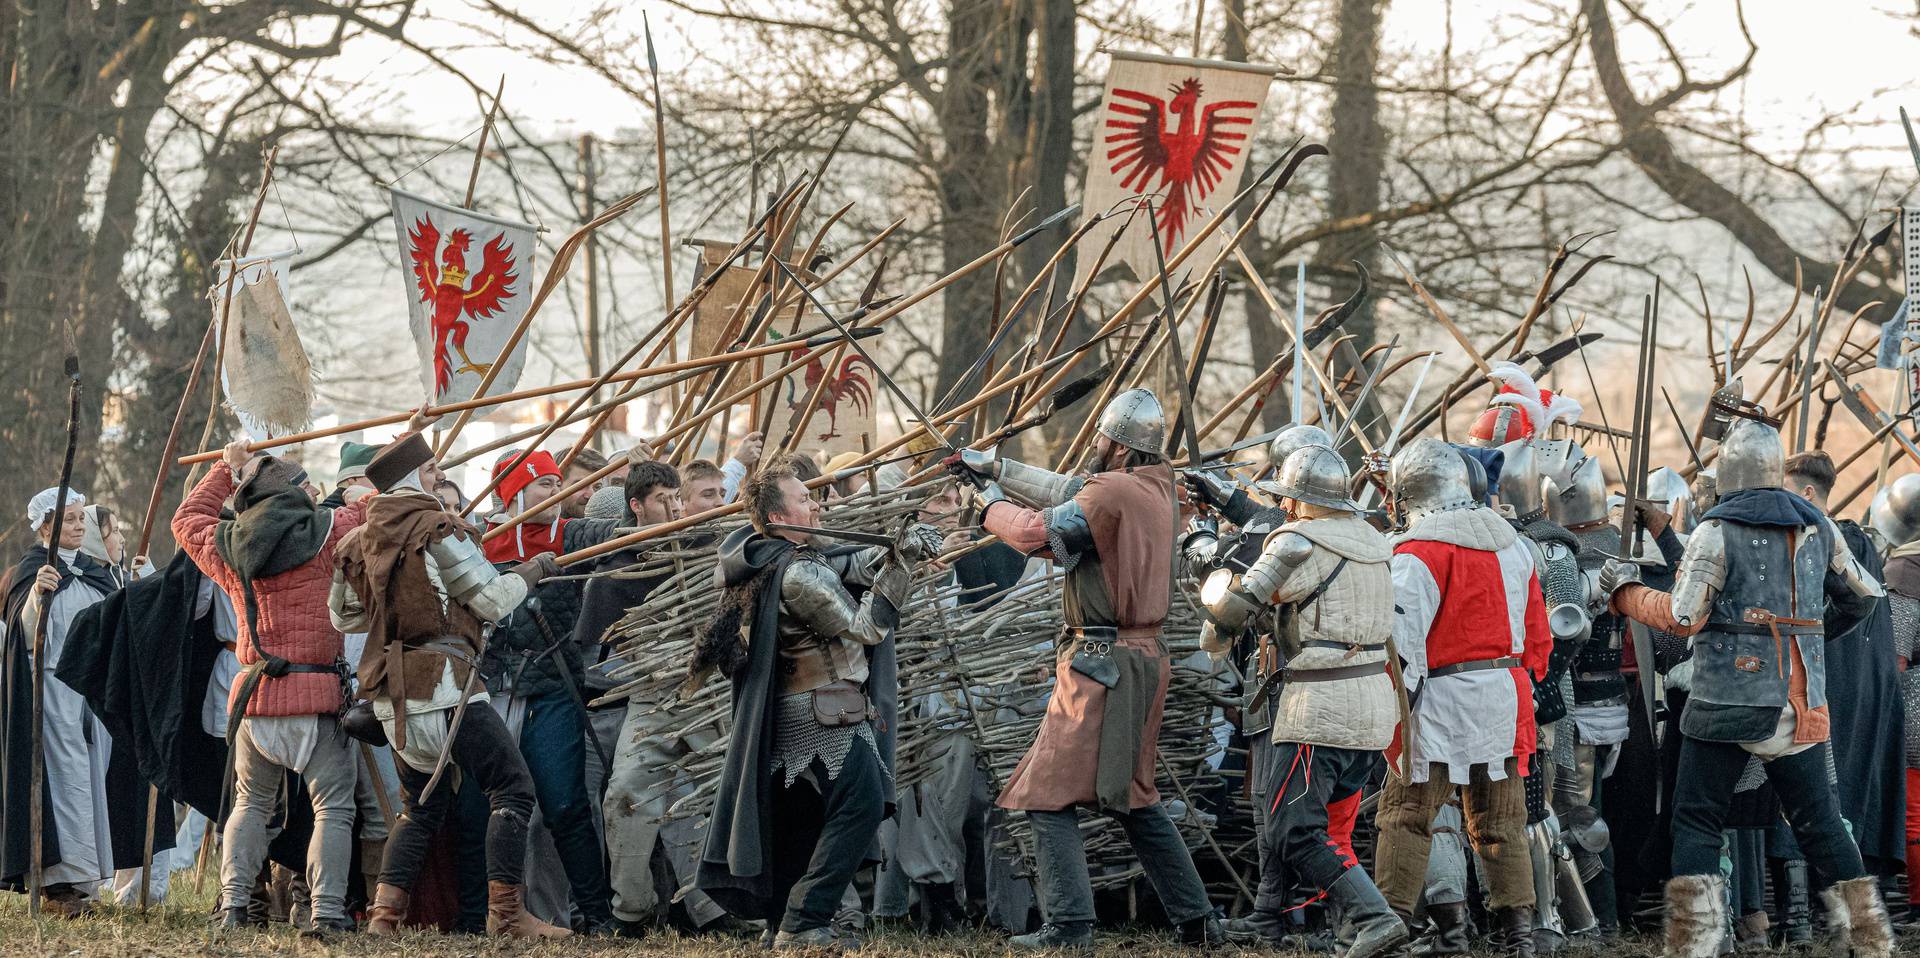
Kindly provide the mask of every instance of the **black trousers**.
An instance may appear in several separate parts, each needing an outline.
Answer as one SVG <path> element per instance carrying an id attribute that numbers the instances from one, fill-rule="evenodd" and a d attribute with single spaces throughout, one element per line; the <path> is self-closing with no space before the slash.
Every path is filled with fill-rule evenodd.
<path id="1" fill-rule="evenodd" d="M 451 763 L 459 768 L 467 788 L 478 788 L 485 793 L 490 809 L 485 836 L 486 880 L 518 885 L 524 882 L 529 820 L 536 799 L 532 779 L 520 751 L 499 715 L 485 702 L 469 705 L 451 745 Z M 433 835 L 438 831 L 454 801 L 454 788 L 444 777 L 423 806 L 416 799 L 430 777 L 402 763 L 400 767 L 405 803 L 388 838 L 380 882 L 409 890 L 423 867 Z"/>
<path id="2" fill-rule="evenodd" d="M 885 777 L 873 746 L 856 738 L 836 778 L 828 779 L 824 764 L 815 759 L 811 776 L 822 785 L 817 789 L 803 777 L 787 788 L 777 784 L 772 814 L 772 843 L 773 913 L 765 918 L 789 933 L 829 926 L 854 875 L 863 863 L 885 812 Z"/>
<path id="3" fill-rule="evenodd" d="M 1323 892 L 1337 882 L 1353 864 L 1329 835 L 1329 806 L 1343 806 L 1355 800 L 1368 781 L 1380 753 L 1325 746 L 1280 743 L 1273 747 L 1280 783 L 1269 809 L 1269 824 L 1260 834 L 1262 868 L 1272 859 L 1282 859 L 1289 870 Z"/>
<path id="4" fill-rule="evenodd" d="M 1674 876 L 1719 874 L 1724 824 L 1735 785 L 1751 756 L 1738 744 L 1702 741 L 1689 736 L 1683 738 L 1674 796 L 1672 869 Z M 1764 763 L 1765 772 L 1808 863 L 1829 882 L 1838 882 L 1866 875 L 1861 855 L 1840 814 L 1836 792 L 1827 777 L 1827 742 L 1798 753 Z"/>

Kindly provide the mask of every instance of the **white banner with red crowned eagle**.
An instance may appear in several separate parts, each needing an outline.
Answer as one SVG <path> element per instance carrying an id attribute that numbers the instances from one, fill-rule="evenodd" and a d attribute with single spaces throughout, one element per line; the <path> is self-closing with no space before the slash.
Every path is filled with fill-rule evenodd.
<path id="1" fill-rule="evenodd" d="M 1102 268 L 1126 263 L 1141 282 L 1158 277 L 1158 261 L 1154 249 L 1154 225 L 1143 206 L 1135 216 L 1126 216 L 1128 201 L 1143 199 L 1153 205 L 1164 256 L 1178 250 L 1238 189 L 1275 67 L 1224 61 L 1200 60 L 1113 51 L 1088 166 L 1082 215 L 1093 215 L 1119 206 L 1122 213 L 1104 223 L 1080 244 L 1077 281 L 1084 278 L 1113 230 L 1125 230 Z M 1224 226 L 1217 234 L 1223 244 L 1230 231 Z"/>
<path id="2" fill-rule="evenodd" d="M 421 363 L 424 382 L 436 405 L 471 398 L 528 308 L 533 280 L 535 226 L 445 205 L 396 189 L 391 191 L 412 331 Z M 489 396 L 514 390 L 524 362 L 527 339 L 523 337 L 488 389 Z"/>

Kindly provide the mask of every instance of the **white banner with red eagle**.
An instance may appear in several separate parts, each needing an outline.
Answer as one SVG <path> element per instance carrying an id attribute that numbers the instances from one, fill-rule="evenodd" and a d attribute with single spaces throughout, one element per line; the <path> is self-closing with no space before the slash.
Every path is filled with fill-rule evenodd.
<path id="1" fill-rule="evenodd" d="M 1093 215 L 1119 206 L 1122 212 L 1097 228 L 1080 245 L 1076 281 L 1084 278 L 1114 230 L 1125 230 L 1102 269 L 1125 263 L 1141 282 L 1157 278 L 1159 260 L 1154 251 L 1155 219 L 1163 255 L 1172 255 L 1237 191 L 1276 67 L 1226 61 L 1200 60 L 1113 51 L 1088 168 L 1082 215 Z M 1126 216 L 1129 201 L 1144 201 L 1136 215 Z M 1223 244 L 1230 231 L 1225 225 L 1215 234 Z"/>
<path id="2" fill-rule="evenodd" d="M 436 405 L 471 398 L 526 311 L 531 297 L 536 227 L 443 204 L 393 188 L 391 194 L 413 334 L 422 365 L 423 380 Z M 494 395 L 514 390 L 524 362 L 527 340 L 524 336 L 511 355 L 506 356 L 487 393 Z"/>

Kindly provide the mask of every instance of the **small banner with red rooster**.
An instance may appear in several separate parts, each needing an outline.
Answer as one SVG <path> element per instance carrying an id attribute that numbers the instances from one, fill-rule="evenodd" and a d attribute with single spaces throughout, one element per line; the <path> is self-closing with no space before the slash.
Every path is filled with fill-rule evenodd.
<path id="1" fill-rule="evenodd" d="M 1081 244 L 1082 250 L 1101 250 L 1111 230 L 1125 230 L 1105 265 L 1126 264 L 1141 282 L 1158 277 L 1158 261 L 1154 249 L 1154 225 L 1144 204 L 1133 217 L 1125 215 L 1128 200 L 1151 202 L 1164 255 L 1169 257 L 1237 191 L 1276 67 L 1234 62 L 1190 59 L 1114 51 L 1088 163 L 1083 208 L 1088 216 L 1120 206 L 1123 214 L 1109 219 Z M 1079 256 L 1076 280 L 1083 279 L 1098 257 L 1085 253 Z M 1217 234 L 1222 243 L 1230 233 L 1225 225 Z"/>
<path id="2" fill-rule="evenodd" d="M 857 353 L 843 348 L 820 350 L 804 368 L 785 377 L 774 394 L 765 441 L 769 449 L 787 444 L 796 427 L 804 431 L 790 443 L 794 449 L 823 461 L 843 452 L 867 452 L 877 444 L 875 396 L 876 378 L 872 367 Z"/>
<path id="3" fill-rule="evenodd" d="M 436 405 L 470 399 L 529 306 L 534 262 L 535 226 L 441 204 L 397 189 L 390 190 L 400 248 L 412 330 L 422 366 L 423 380 Z M 489 396 L 514 390 L 524 362 L 527 340 L 524 336 L 489 387 Z"/>

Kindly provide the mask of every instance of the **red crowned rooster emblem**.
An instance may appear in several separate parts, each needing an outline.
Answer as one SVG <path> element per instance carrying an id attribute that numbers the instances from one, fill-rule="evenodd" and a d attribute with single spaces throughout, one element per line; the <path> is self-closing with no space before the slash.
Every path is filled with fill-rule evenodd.
<path id="1" fill-rule="evenodd" d="M 1137 193 L 1155 191 L 1165 194 L 1158 203 L 1158 226 L 1165 252 L 1172 253 L 1198 203 L 1216 188 L 1242 149 L 1248 133 L 1230 128 L 1251 125 L 1252 114 L 1238 115 L 1227 111 L 1257 111 L 1259 103 L 1242 100 L 1224 101 L 1201 106 L 1202 86 L 1197 77 L 1190 77 L 1171 88 L 1170 102 L 1137 90 L 1115 89 L 1105 126 L 1111 172 L 1122 176 L 1122 188 Z M 1167 113 L 1179 116 L 1177 130 L 1165 130 Z M 1159 183 L 1148 185 L 1155 173 Z"/>
<path id="2" fill-rule="evenodd" d="M 816 441 L 827 441 L 840 435 L 837 424 L 837 407 L 843 401 L 849 401 L 861 409 L 871 408 L 873 393 L 869 376 L 860 368 L 868 365 L 865 359 L 857 355 L 848 355 L 838 363 L 834 374 L 823 389 L 818 408 L 828 416 L 827 429 L 816 437 Z M 809 362 L 804 371 L 804 388 L 796 391 L 792 381 L 788 380 L 788 401 L 790 406 L 802 403 L 827 373 L 824 361 L 816 357 Z"/>
<path id="3" fill-rule="evenodd" d="M 465 343 L 471 324 L 501 311 L 515 291 L 515 256 L 503 233 L 484 248 L 480 270 L 470 275 L 465 258 L 473 238 L 466 229 L 452 229 L 442 251 L 439 231 L 428 215 L 422 215 L 408 233 L 411 259 L 421 301 L 433 310 L 430 322 L 434 345 L 433 361 L 437 395 L 446 391 L 454 375 L 470 371 L 484 375 L 491 364 L 475 362 L 466 352 Z M 448 349 L 459 356 L 460 364 L 456 367 Z M 436 250 L 441 250 L 439 267 L 434 262 Z"/>

